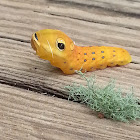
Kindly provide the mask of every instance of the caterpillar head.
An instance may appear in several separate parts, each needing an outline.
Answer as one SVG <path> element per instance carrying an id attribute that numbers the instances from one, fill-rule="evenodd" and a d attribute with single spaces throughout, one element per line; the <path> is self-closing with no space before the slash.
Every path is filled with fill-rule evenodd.
<path id="1" fill-rule="evenodd" d="M 38 31 L 32 35 L 31 42 L 32 47 L 36 52 L 36 53 L 39 57 L 43 59 L 48 60 L 51 62 L 56 62 L 67 58 L 71 54 L 74 49 L 74 44 L 72 40 L 65 34 L 62 32 L 58 30 L 49 29 L 46 29 Z"/>

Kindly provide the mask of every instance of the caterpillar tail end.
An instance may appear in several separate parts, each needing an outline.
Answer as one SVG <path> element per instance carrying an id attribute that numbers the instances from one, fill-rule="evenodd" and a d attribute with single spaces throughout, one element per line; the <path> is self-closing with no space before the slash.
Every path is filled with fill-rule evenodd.
<path id="1" fill-rule="evenodd" d="M 132 58 L 129 53 L 128 63 L 132 62 Z"/>
<path id="2" fill-rule="evenodd" d="M 120 61 L 119 65 L 125 65 L 131 62 L 132 62 L 132 58 L 130 54 L 125 50 L 125 53 L 123 55 L 122 61 Z"/>

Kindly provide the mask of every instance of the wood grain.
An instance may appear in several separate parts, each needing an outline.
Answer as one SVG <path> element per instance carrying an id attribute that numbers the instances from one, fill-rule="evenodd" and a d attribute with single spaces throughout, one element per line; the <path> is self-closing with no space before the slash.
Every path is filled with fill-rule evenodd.
<path id="1" fill-rule="evenodd" d="M 0 67 L 1 75 L 1 81 L 9 84 L 13 83 L 20 87 L 24 87 L 42 92 L 50 92 L 62 96 L 66 94 L 64 90 L 62 85 L 68 84 L 72 81 L 76 81 L 76 79 L 80 77 L 76 75 L 70 76 L 65 76 L 61 71 L 56 68 L 52 67 L 47 61 L 40 60 L 33 55 L 33 51 L 30 46 L 30 38 L 32 33 L 43 28 L 54 28 L 59 29 L 63 31 L 71 37 L 80 45 L 102 45 L 117 46 L 122 47 L 126 49 L 131 53 L 133 61 L 132 63 L 126 66 L 117 68 L 109 68 L 105 70 L 101 71 L 95 71 L 94 73 L 99 76 L 99 82 L 103 82 L 108 81 L 110 77 L 117 79 L 119 83 L 127 89 L 131 86 L 133 86 L 137 96 L 139 91 L 140 77 L 140 65 L 140 61 L 139 57 L 140 51 L 139 47 L 140 41 L 139 39 L 140 35 L 140 24 L 137 24 L 140 22 L 139 18 L 135 17 L 129 17 L 129 13 L 127 16 L 123 13 L 119 13 L 115 12 L 112 16 L 112 11 L 106 11 L 106 9 L 92 7 L 88 9 L 84 7 L 85 1 L 82 1 L 82 8 L 76 7 L 79 6 L 72 1 L 69 4 L 68 1 L 47 1 L 43 0 L 38 2 L 39 1 L 11 1 L 6 0 L 0 2 L 0 7 L 1 11 L 0 15 L 1 21 L 0 20 L 1 28 L 0 26 L 1 45 L 0 43 L 1 50 L 0 52 L 1 56 Z M 97 4 L 91 2 L 93 6 Z M 83 19 L 78 19 L 81 15 Z M 128 1 L 125 3 L 130 6 Z M 115 6 L 114 2 L 111 4 Z M 96 11 L 93 15 L 94 10 Z M 71 7 L 68 5 L 71 4 Z M 91 8 L 93 11 L 90 11 Z M 105 23 L 102 22 L 109 22 Z"/>
<path id="2" fill-rule="evenodd" d="M 106 85 L 111 78 L 116 79 L 116 85 L 122 87 L 126 93 L 133 86 L 135 95 L 140 98 L 140 17 L 140 0 L 118 0 L 114 1 L 110 0 L 75 0 L 11 0 L 0 0 L 0 83 L 2 84 L 0 88 L 0 101 L 1 99 L 0 110 L 1 115 L 0 123 L 1 139 L 85 139 L 113 139 L 138 139 L 140 136 L 138 132 L 140 128 L 138 124 L 134 124 L 126 125 L 122 123 L 115 123 L 111 121 L 97 119 L 91 111 L 77 103 L 70 102 L 64 99 L 68 99 L 68 93 L 64 87 L 74 82 L 85 84 L 85 81 L 76 74 L 67 76 L 62 73 L 62 71 L 50 65 L 50 62 L 42 60 L 35 56 L 30 44 L 31 35 L 38 30 L 49 28 L 58 29 L 63 31 L 75 41 L 77 45 L 95 45 L 114 46 L 121 47 L 128 50 L 132 57 L 132 63 L 125 66 L 119 67 L 108 68 L 87 73 L 87 76 L 96 75 L 98 85 Z M 54 98 L 38 94 L 37 93 L 53 95 Z M 48 120 L 46 115 L 50 115 Z M 56 120 L 55 116 L 59 116 Z M 63 98 L 63 100 L 58 98 L 56 97 Z"/>
<path id="3" fill-rule="evenodd" d="M 85 140 L 85 139 L 90 140 L 94 139 L 103 140 L 110 140 L 114 139 L 119 140 L 125 139 L 123 140 L 138 140 L 140 136 L 139 129 L 140 123 L 128 124 L 110 121 L 111 120 L 97 118 L 95 114 L 91 110 L 80 104 L 64 100 L 35 93 L 25 90 L 5 85 L 0 85 L 0 117 L 1 115 L 0 124 L 0 138 L 5 140 L 14 139 L 21 139 L 25 140 L 31 139 L 36 140 L 40 139 L 45 140 Z"/>

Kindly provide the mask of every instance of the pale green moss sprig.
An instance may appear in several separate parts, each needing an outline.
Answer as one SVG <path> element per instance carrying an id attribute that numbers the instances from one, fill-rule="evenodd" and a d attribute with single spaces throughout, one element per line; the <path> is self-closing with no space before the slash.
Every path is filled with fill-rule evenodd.
<path id="1" fill-rule="evenodd" d="M 86 75 L 81 72 L 76 72 L 78 73 L 85 79 L 87 84 L 85 86 L 83 85 L 78 84 L 75 83 L 69 86 L 66 86 L 66 88 L 69 92 L 69 99 L 71 99 L 75 101 L 80 101 L 80 102 L 85 104 L 95 111 L 104 115 L 105 118 L 109 118 L 115 120 L 125 122 L 129 122 L 133 120 L 140 119 L 140 105 L 138 104 L 140 101 L 137 97 L 135 97 L 132 90 L 128 93 L 124 95 L 121 90 L 116 88 L 115 86 L 115 82 L 114 81 L 110 82 L 109 83 L 108 85 L 104 87 L 100 87 L 95 84 L 96 83 L 95 76 L 89 77 L 89 78 L 85 76 Z"/>

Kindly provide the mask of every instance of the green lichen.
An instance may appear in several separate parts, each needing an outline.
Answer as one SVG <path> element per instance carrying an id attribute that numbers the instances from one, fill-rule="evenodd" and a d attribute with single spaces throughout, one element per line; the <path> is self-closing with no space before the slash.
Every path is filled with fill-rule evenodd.
<path id="1" fill-rule="evenodd" d="M 140 105 L 138 104 L 140 100 L 136 97 L 134 95 L 132 90 L 128 93 L 124 95 L 121 90 L 116 88 L 115 86 L 115 82 L 114 81 L 110 82 L 109 83 L 108 85 L 104 87 L 100 87 L 95 84 L 96 83 L 95 76 L 89 77 L 89 78 L 84 75 L 83 73 L 79 72 L 78 72 L 86 81 L 87 84 L 84 86 L 85 85 L 76 84 L 76 83 L 69 86 L 66 86 L 66 88 L 69 92 L 69 99 L 71 99 L 75 101 L 80 101 L 80 102 L 85 104 L 95 111 L 96 111 L 104 115 L 104 117 L 119 121 L 125 122 L 129 122 L 132 120 L 140 119 Z"/>

